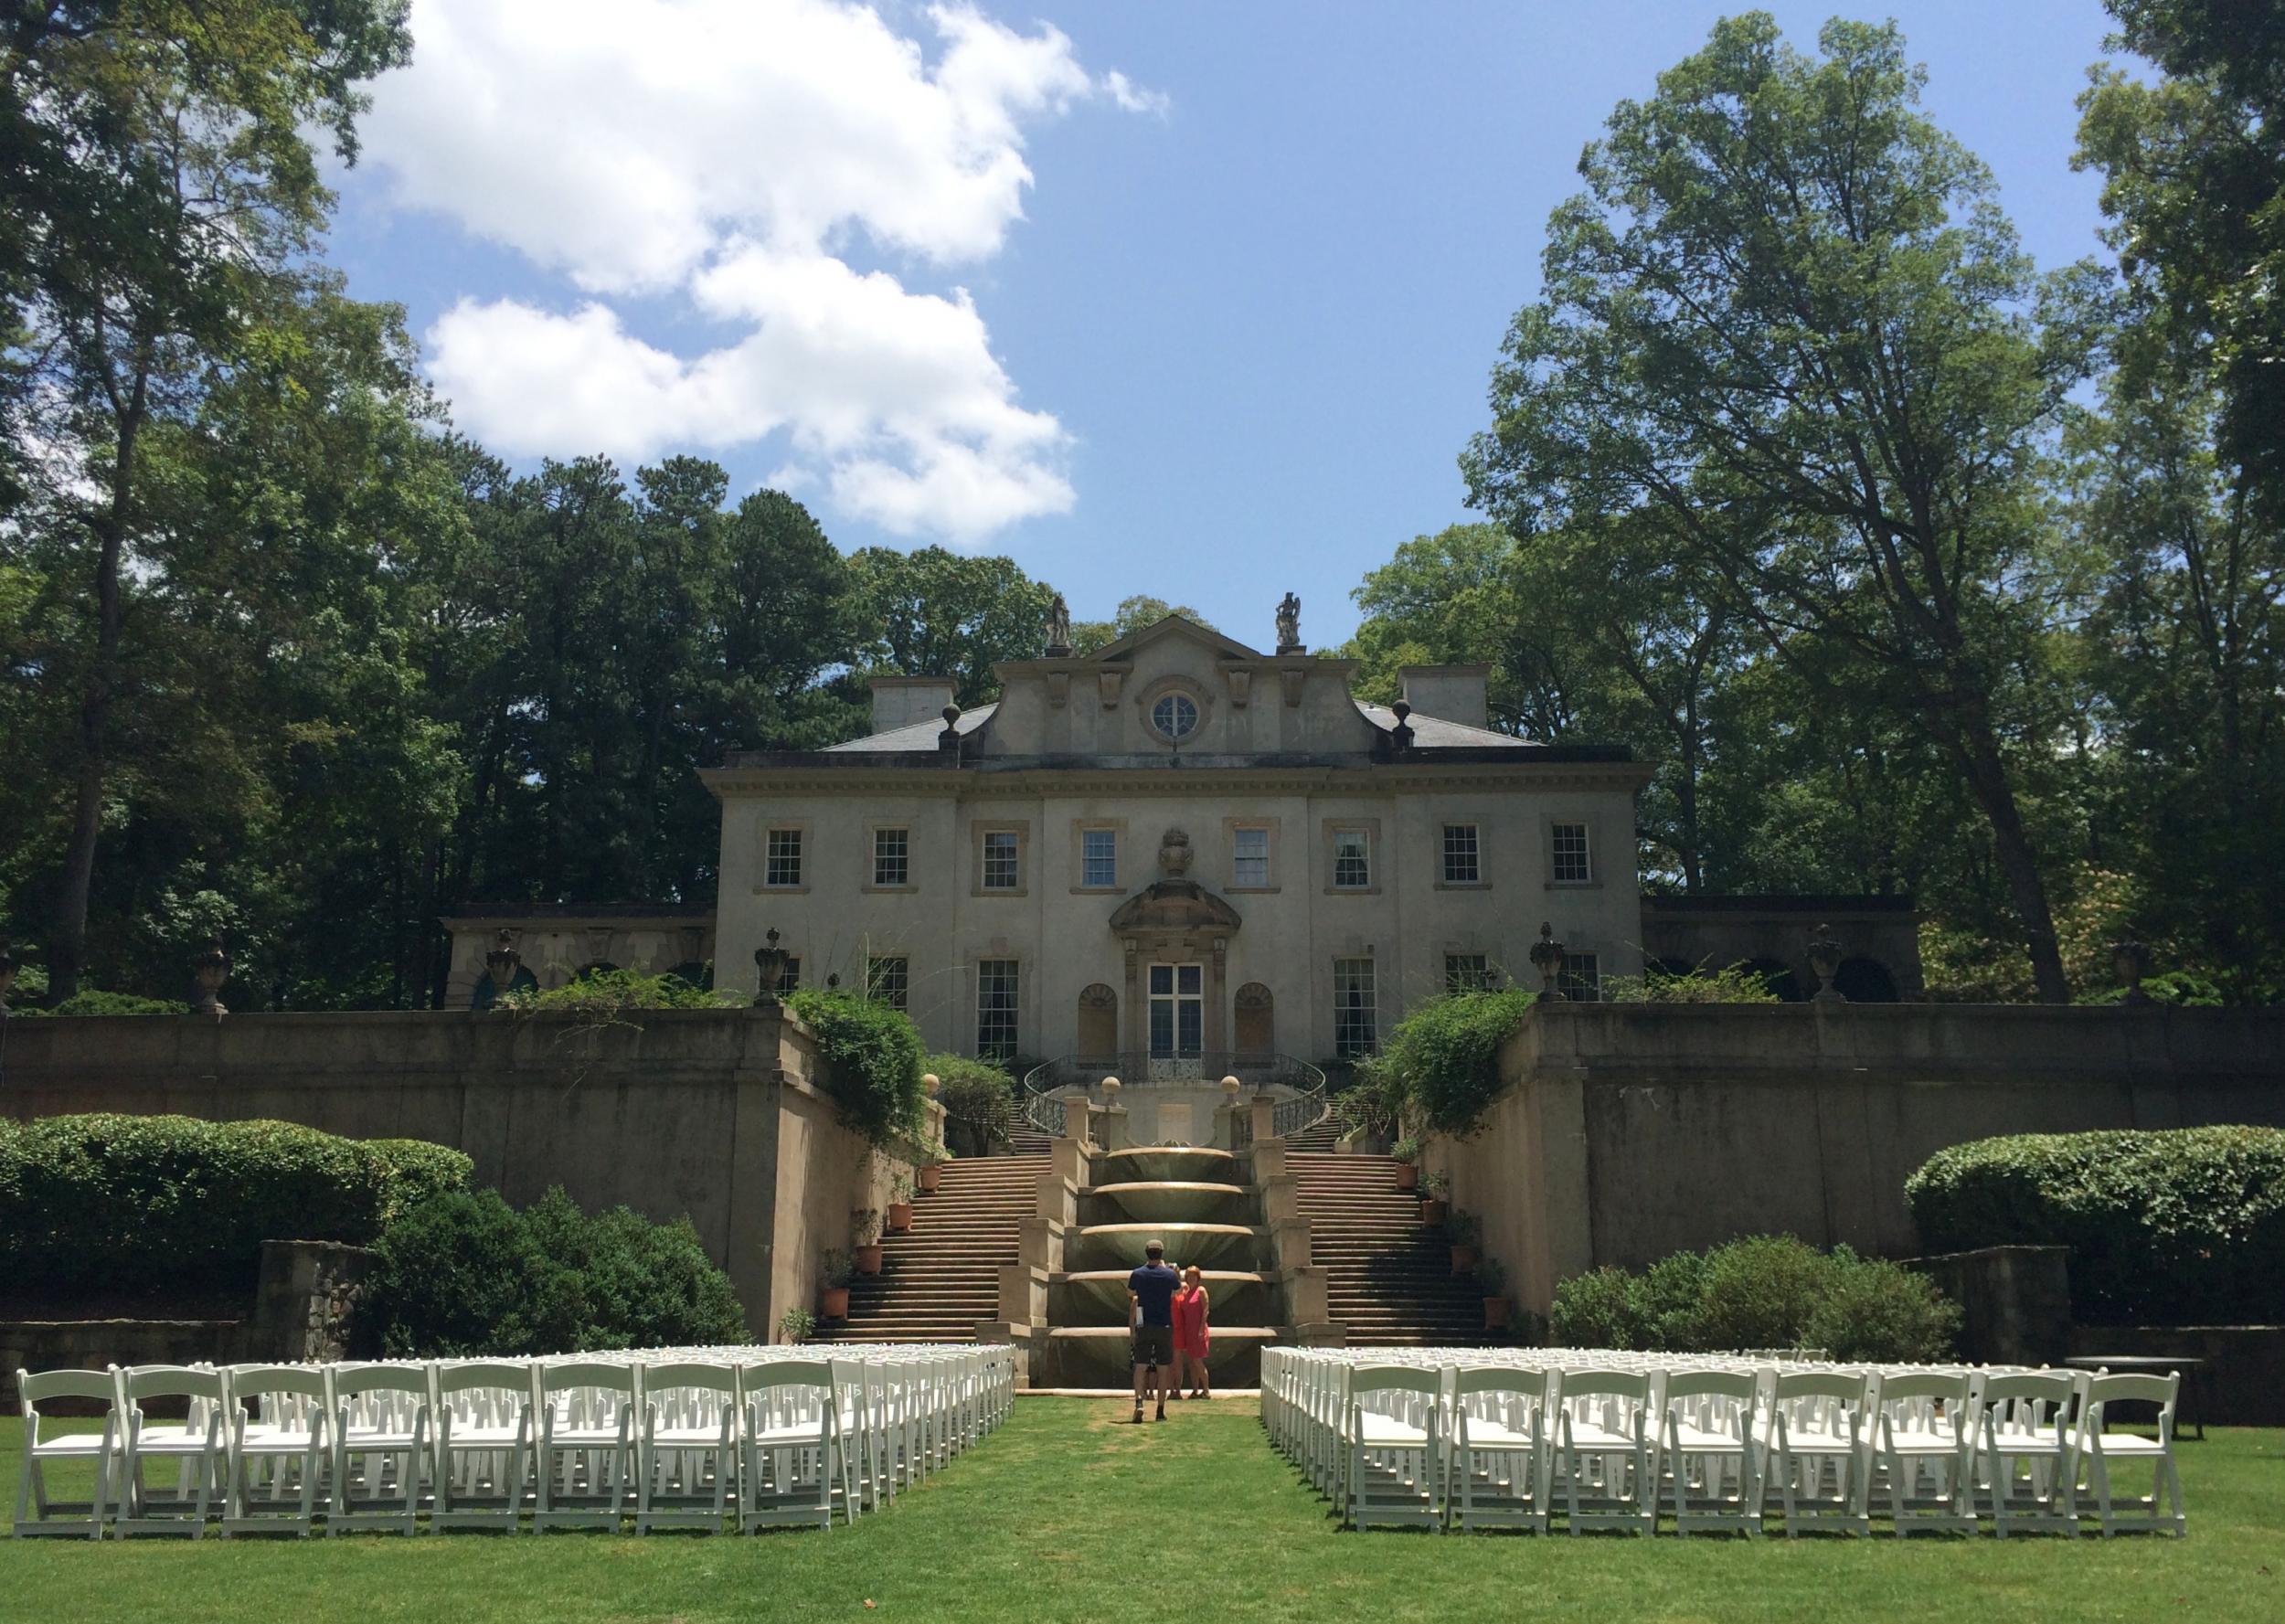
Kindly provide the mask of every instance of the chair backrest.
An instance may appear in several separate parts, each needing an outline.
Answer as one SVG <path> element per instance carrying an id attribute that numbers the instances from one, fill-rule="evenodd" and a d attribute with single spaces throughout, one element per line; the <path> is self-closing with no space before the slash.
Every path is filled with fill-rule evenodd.
<path id="1" fill-rule="evenodd" d="M 1387 1364 L 1355 1366 L 1350 1373 L 1350 1391 L 1353 1397 L 1370 1392 L 1398 1391 L 1426 1394 L 1432 1396 L 1440 1393 L 1442 1383 L 1441 1369 Z"/>
<path id="2" fill-rule="evenodd" d="M 1895 1373 L 1885 1375 L 1882 1387 L 1882 1403 L 1886 1404 L 1929 1399 L 1944 1400 L 1948 1406 L 1964 1405 L 1969 1396 L 1971 1379 L 1965 1370 L 1929 1370 Z"/>
<path id="3" fill-rule="evenodd" d="M 38 1406 L 51 1399 L 66 1398 L 99 1400 L 109 1406 L 116 1403 L 118 1394 L 115 1367 L 103 1370 L 67 1369 L 33 1373 L 19 1369 L 16 1373 L 20 1405 L 25 1417 L 31 1418 Z"/>
<path id="4" fill-rule="evenodd" d="M 596 1389 L 632 1396 L 635 1389 L 634 1365 L 603 1361 L 571 1361 L 542 1364 L 539 1369 L 543 1393 L 551 1395 L 584 1389 Z"/>
<path id="5" fill-rule="evenodd" d="M 2054 1371 L 1993 1373 L 1984 1378 L 1982 1398 L 1986 1410 L 2004 1404 L 2054 1404 L 2060 1415 L 2078 1395 L 2087 1378 L 2078 1374 Z"/>
<path id="6" fill-rule="evenodd" d="M 644 1364 L 640 1367 L 640 1380 L 645 1396 L 677 1390 L 696 1390 L 733 1395 L 737 1389 L 736 1370 L 727 1363 L 698 1361 L 675 1361 Z"/>
<path id="7" fill-rule="evenodd" d="M 216 1368 L 170 1365 L 136 1366 L 121 1372 L 121 1391 L 128 1403 L 138 1406 L 147 1397 L 180 1397 L 208 1400 L 218 1404 L 223 1396 L 223 1374 Z"/>
<path id="8" fill-rule="evenodd" d="M 422 1366 L 382 1364 L 328 1365 L 324 1371 L 329 1405 L 337 1405 L 340 1399 L 372 1393 L 409 1395 L 426 1400 L 430 1392 L 428 1372 Z"/>
<path id="9" fill-rule="evenodd" d="M 1495 1393 L 1518 1396 L 1536 1403 L 1549 1403 L 1551 1385 L 1559 1386 L 1562 1375 L 1560 1369 L 1549 1367 L 1486 1365 L 1459 1367 L 1454 1375 L 1454 1392 L 1457 1396 Z"/>
<path id="10" fill-rule="evenodd" d="M 1678 1400 L 1698 1397 L 1733 1399 L 1750 1406 L 1757 1396 L 1758 1378 L 1754 1371 L 1711 1368 L 1683 1368 L 1668 1373 L 1665 1386 L 1665 1398 L 1670 1405 Z"/>
<path id="11" fill-rule="evenodd" d="M 752 1395 L 777 1388 L 832 1389 L 834 1382 L 831 1363 L 824 1360 L 762 1360 L 737 1367 L 739 1388 L 742 1394 Z"/>
<path id="12" fill-rule="evenodd" d="M 1774 1396 L 1779 1403 L 1808 1398 L 1831 1398 L 1862 1406 L 1877 1378 L 1866 1372 L 1835 1371 L 1780 1370 L 1774 1387 Z"/>
<path id="13" fill-rule="evenodd" d="M 2084 1394 L 2090 1408 L 2112 1402 L 2125 1401 L 2152 1403 L 2170 1410 L 2176 1403 L 2180 1383 L 2179 1374 L 2123 1373 L 2120 1374 L 2097 1374 L 2088 1381 Z"/>
<path id="14" fill-rule="evenodd" d="M 494 1361 L 469 1361 L 439 1364 L 435 1374 L 439 1393 L 461 1393 L 479 1391 L 511 1392 L 528 1400 L 534 1385 L 534 1368 L 532 1364 Z"/>
<path id="15" fill-rule="evenodd" d="M 1564 1372 L 1562 1385 L 1563 1396 L 1566 1401 L 1589 1397 L 1611 1397 L 1630 1400 L 1637 1404 L 1647 1403 L 1653 1376 L 1647 1372 L 1601 1368 L 1585 1368 Z"/>
<path id="16" fill-rule="evenodd" d="M 320 1408 L 327 1406 L 325 1373 L 322 1367 L 308 1365 L 244 1365 L 227 1368 L 224 1373 L 228 1410 L 240 1415 L 249 1400 L 260 1398 L 261 1420 L 271 1423 L 294 1407 L 291 1403 L 273 1404 L 271 1400 L 311 1400 Z"/>

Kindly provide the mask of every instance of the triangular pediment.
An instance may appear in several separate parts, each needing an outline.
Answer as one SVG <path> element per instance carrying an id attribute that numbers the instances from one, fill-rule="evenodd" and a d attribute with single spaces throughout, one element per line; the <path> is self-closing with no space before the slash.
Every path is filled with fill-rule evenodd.
<path id="1" fill-rule="evenodd" d="M 1259 652 L 1180 614 L 1172 614 L 1132 632 L 1084 657 L 1089 662 L 1122 662 L 1132 659 L 1138 651 L 1167 638 L 1179 638 L 1207 647 L 1218 658 L 1253 661 L 1264 658 Z"/>

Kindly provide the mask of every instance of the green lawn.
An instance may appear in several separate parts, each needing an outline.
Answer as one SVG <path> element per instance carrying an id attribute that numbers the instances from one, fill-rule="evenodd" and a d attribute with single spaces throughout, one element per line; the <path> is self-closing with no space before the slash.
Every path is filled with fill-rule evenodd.
<path id="1" fill-rule="evenodd" d="M 1167 1425 L 1131 1428 L 1115 1402 L 1025 1398 L 1008 1427 L 886 1513 L 845 1529 L 737 1537 L 576 1534 L 132 1544 L 0 1540 L 0 1620 L 280 1620 L 405 1618 L 467 1624 L 822 1617 L 983 1620 L 1266 1619 L 1783 1619 L 1852 1624 L 1861 1619 L 2197 1620 L 2197 1624 L 2285 1618 L 2285 1432 L 2221 1429 L 2180 1449 L 2192 1531 L 2188 1539 L 1766 1541 L 1339 1534 L 1325 1506 L 1268 1446 L 1249 1400 L 1181 1408 Z M 15 1503 L 14 1440 L 0 1459 L 0 1507 Z"/>

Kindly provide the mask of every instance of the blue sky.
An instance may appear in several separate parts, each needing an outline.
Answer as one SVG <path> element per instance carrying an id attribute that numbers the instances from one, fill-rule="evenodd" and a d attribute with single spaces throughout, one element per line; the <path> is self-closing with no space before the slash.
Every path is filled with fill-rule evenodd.
<path id="1" fill-rule="evenodd" d="M 677 449 L 720 460 L 739 492 L 781 483 L 805 499 L 840 546 L 947 544 L 1009 554 L 1094 619 L 1138 591 L 1194 604 L 1231 634 L 1265 645 L 1281 593 L 1302 595 L 1305 640 L 1327 647 L 1355 629 L 1351 588 L 1405 539 L 1468 517 L 1455 457 L 1486 419 L 1485 384 L 1507 317 L 1534 293 L 1546 213 L 1576 187 L 1576 158 L 1619 99 L 1643 96 L 1728 7 L 1681 2 L 1578 5 L 983 6 L 978 14 L 831 0 L 417 0 L 415 68 L 378 89 L 364 164 L 344 178 L 332 252 L 358 297 L 400 301 L 461 425 L 518 463 L 607 449 L 626 467 Z M 2098 0 L 1900 1 L 1851 15 L 1895 15 L 1929 74 L 1928 110 L 1993 166 L 2006 207 L 2041 265 L 2099 251 L 2095 178 L 2069 169 L 2077 96 L 2108 26 Z M 1804 49 L 1831 5 L 1770 6 Z"/>

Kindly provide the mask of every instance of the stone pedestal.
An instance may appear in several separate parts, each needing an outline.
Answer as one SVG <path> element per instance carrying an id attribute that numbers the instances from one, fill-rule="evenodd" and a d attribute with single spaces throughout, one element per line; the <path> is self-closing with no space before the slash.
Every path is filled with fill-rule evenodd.
<path id="1" fill-rule="evenodd" d="M 1077 1185 L 1058 1174 L 1050 1173 L 1040 1176 L 1036 1182 L 1036 1217 L 1050 1219 L 1068 1227 L 1077 1223 Z"/>
<path id="2" fill-rule="evenodd" d="M 1107 1151 L 1115 1152 L 1130 1147 L 1128 1109 L 1122 1105 L 1113 1105 L 1105 1109 L 1102 1114 L 1102 1142 Z"/>
<path id="3" fill-rule="evenodd" d="M 1265 1141 L 1257 1141 L 1252 1152 L 1252 1171 L 1258 1182 L 1287 1175 L 1289 1165 L 1287 1146 L 1282 1139 L 1271 1138 Z"/>
<path id="4" fill-rule="evenodd" d="M 1293 1218 L 1270 1223 L 1270 1247 L 1277 1266 L 1288 1271 L 1311 1268 L 1311 1226 L 1307 1219 Z"/>
<path id="5" fill-rule="evenodd" d="M 1064 1100 L 1065 1124 L 1065 1137 L 1085 1143 L 1089 1142 L 1091 1137 L 1089 1130 L 1090 1103 L 1084 1096 Z"/>
<path id="6" fill-rule="evenodd" d="M 1273 1226 L 1281 1223 L 1302 1221 L 1298 1204 L 1298 1181 L 1292 1174 L 1281 1173 L 1274 1176 L 1257 1176 L 1256 1183 L 1262 1195 L 1262 1205 L 1265 1220 Z"/>
<path id="7" fill-rule="evenodd" d="M 1069 1137 L 1055 1140 L 1051 1148 L 1053 1176 L 1069 1184 L 1083 1186 L 1090 1183 L 1089 1162 L 1085 1142 Z"/>
<path id="8" fill-rule="evenodd" d="M 1021 1327 L 1043 1327 L 1047 1320 L 1048 1271 L 1022 1262 L 1002 1266 L 999 1271 L 998 1301 L 998 1323 Z"/>
<path id="9" fill-rule="evenodd" d="M 1257 1148 L 1275 1138 L 1275 1101 L 1265 1095 L 1256 1095 L 1250 1102 L 1253 1139 Z"/>

